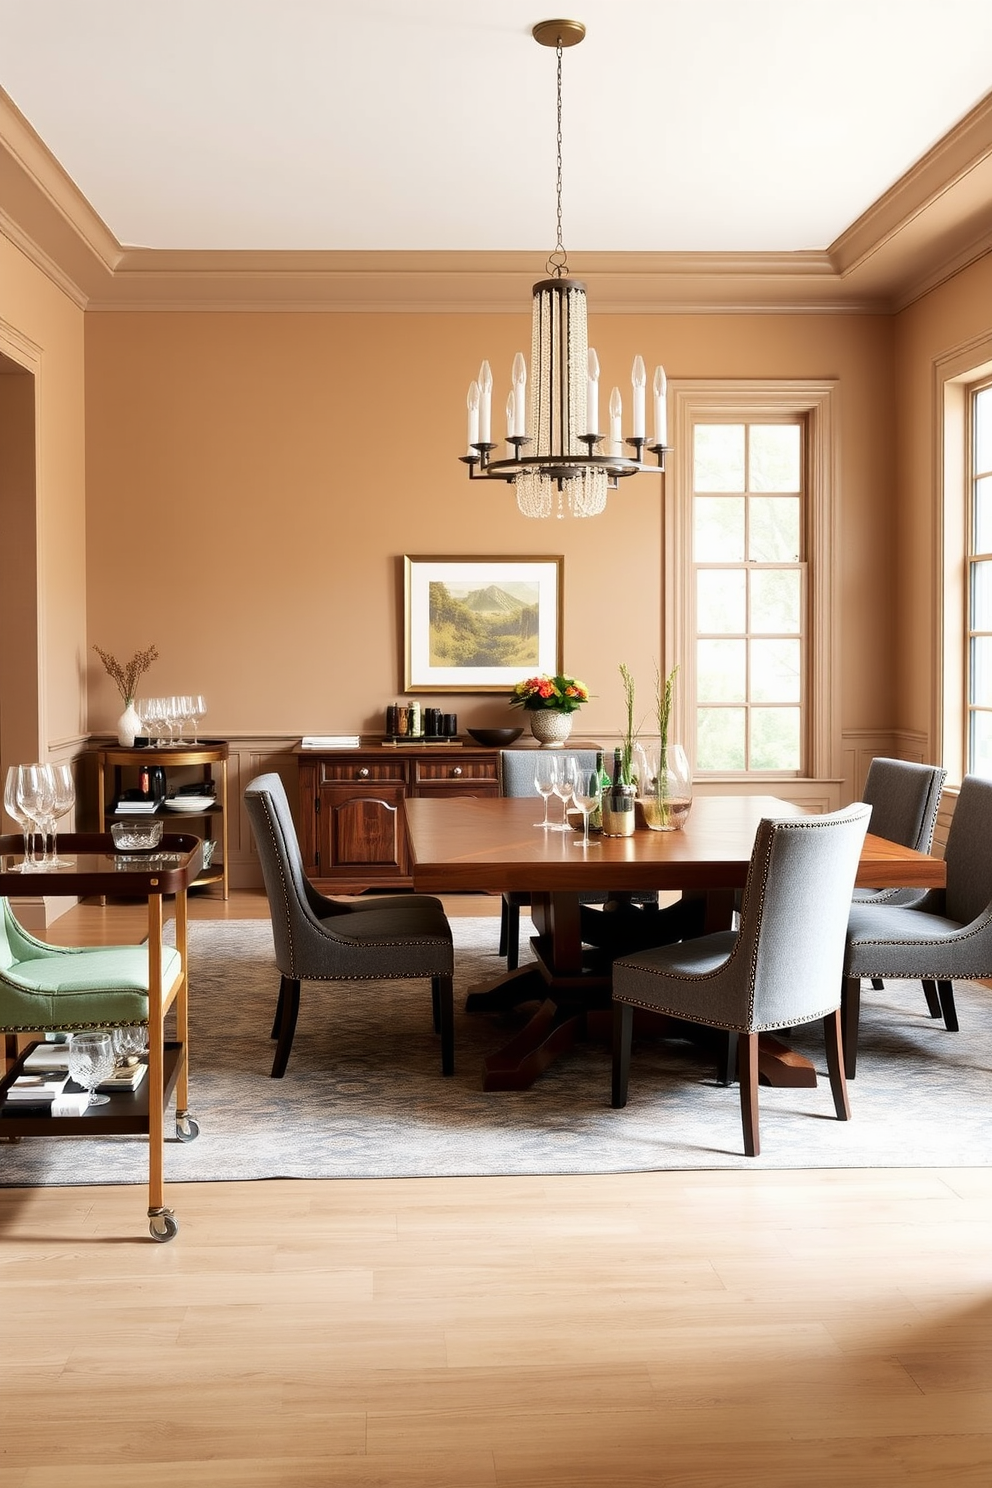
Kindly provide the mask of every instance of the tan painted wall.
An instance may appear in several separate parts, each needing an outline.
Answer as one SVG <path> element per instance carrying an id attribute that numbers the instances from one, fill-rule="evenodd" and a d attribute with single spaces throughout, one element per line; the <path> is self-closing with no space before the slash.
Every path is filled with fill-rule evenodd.
<path id="1" fill-rule="evenodd" d="M 611 497 L 607 515 L 587 522 L 527 521 L 504 488 L 469 484 L 463 468 L 465 391 L 485 355 L 495 368 L 494 429 L 500 433 L 512 353 L 529 349 L 529 306 L 518 317 L 402 314 L 90 314 L 86 326 L 89 637 L 122 657 L 155 641 L 162 655 L 145 680 L 150 692 L 203 691 L 210 705 L 207 730 L 224 735 L 376 730 L 385 705 L 401 688 L 402 554 L 562 553 L 565 558 L 565 662 L 596 694 L 581 720 L 588 733 L 614 731 L 623 720 L 617 662 L 626 660 L 649 694 L 661 645 L 660 480 L 640 476 Z M 841 538 L 844 620 L 844 727 L 885 728 L 893 718 L 894 575 L 891 545 L 891 323 L 884 318 L 813 315 L 596 316 L 593 302 L 589 335 L 599 351 L 606 394 L 614 380 L 629 394 L 630 357 L 641 350 L 649 367 L 662 360 L 672 377 L 837 377 L 841 386 Z M 93 728 L 108 729 L 117 713 L 116 698 L 97 661 L 90 671 Z M 508 721 L 502 698 L 452 697 L 461 724 Z"/>
<path id="2" fill-rule="evenodd" d="M 37 720 L 18 728 L 18 740 L 32 736 L 32 752 L 42 757 L 72 750 L 87 730 L 85 687 L 86 645 L 86 601 L 83 313 L 5 238 L 0 237 L 0 349 L 11 359 L 33 370 L 35 381 L 38 686 Z M 7 612 L 2 621 L 3 646 L 19 644 L 28 625 Z M 3 703 L 23 708 L 24 700 L 15 696 Z"/>
<path id="3" fill-rule="evenodd" d="M 940 632 L 939 591 L 936 581 L 940 515 L 939 462 L 939 405 L 935 366 L 955 350 L 992 333 L 992 258 L 990 254 L 895 317 L 895 392 L 898 408 L 896 451 L 897 488 L 894 536 L 898 562 L 897 618 L 900 644 L 894 658 L 898 667 L 897 724 L 908 730 L 931 731 L 937 708 L 934 683 Z"/>

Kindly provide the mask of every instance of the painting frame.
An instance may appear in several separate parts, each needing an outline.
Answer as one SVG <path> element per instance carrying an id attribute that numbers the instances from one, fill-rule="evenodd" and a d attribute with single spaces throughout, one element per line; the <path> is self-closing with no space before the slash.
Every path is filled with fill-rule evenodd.
<path id="1" fill-rule="evenodd" d="M 405 692 L 507 694 L 516 683 L 532 675 L 561 673 L 563 665 L 563 555 L 521 556 L 404 555 L 404 622 L 403 683 Z M 443 584 L 448 595 L 460 605 L 468 594 L 494 589 L 520 604 L 522 627 L 517 649 L 526 649 L 527 660 L 444 663 L 438 656 L 439 631 L 435 623 L 432 633 L 431 585 Z M 493 646 L 511 645 L 506 636 L 493 637 Z"/>

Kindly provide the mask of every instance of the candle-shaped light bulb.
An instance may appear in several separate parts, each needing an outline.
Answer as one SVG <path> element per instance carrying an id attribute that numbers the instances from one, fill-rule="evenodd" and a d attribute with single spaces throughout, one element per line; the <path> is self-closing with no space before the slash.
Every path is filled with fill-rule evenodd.
<path id="1" fill-rule="evenodd" d="M 512 436 L 523 438 L 526 433 L 526 417 L 525 394 L 527 375 L 527 368 L 523 353 L 517 352 L 514 358 L 511 375 L 512 387 L 512 426 L 508 424 L 508 433 Z"/>
<path id="2" fill-rule="evenodd" d="M 609 405 L 611 453 L 615 455 L 622 455 L 622 401 L 619 388 L 614 386 L 611 393 Z"/>
<path id="3" fill-rule="evenodd" d="M 515 419 L 515 396 L 512 389 L 507 397 L 506 408 L 506 435 L 509 448 L 508 452 L 512 457 L 512 447 L 509 443 L 512 439 L 514 435 Z"/>
<path id="4" fill-rule="evenodd" d="M 631 378 L 633 395 L 633 422 L 632 437 L 636 439 L 645 439 L 645 405 L 646 371 L 642 356 L 636 355 L 633 362 Z"/>
<path id="5" fill-rule="evenodd" d="M 480 395 L 479 418 L 479 442 L 487 444 L 491 442 L 491 405 L 493 381 L 490 366 L 487 360 L 481 364 L 478 380 Z"/>
<path id="6" fill-rule="evenodd" d="M 600 368 L 597 354 L 594 348 L 588 348 L 587 365 L 588 370 L 587 387 L 586 433 L 592 435 L 599 433 L 599 386 Z"/>
<path id="7" fill-rule="evenodd" d="M 653 382 L 654 404 L 654 443 L 659 446 L 667 446 L 667 378 L 663 367 L 659 365 L 655 371 Z"/>
<path id="8" fill-rule="evenodd" d="M 467 455 L 472 456 L 477 456 L 478 452 L 472 447 L 479 442 L 479 421 L 480 389 L 477 381 L 473 380 L 469 386 L 467 397 L 468 421 L 468 444 Z"/>

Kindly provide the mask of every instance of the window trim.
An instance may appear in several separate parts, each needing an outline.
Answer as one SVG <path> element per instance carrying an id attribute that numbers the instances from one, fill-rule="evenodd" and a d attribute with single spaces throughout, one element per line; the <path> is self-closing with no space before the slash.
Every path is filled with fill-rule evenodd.
<path id="1" fill-rule="evenodd" d="M 837 380 L 672 379 L 668 387 L 675 448 L 669 459 L 669 492 L 664 521 L 664 624 L 666 671 L 677 663 L 691 683 L 676 690 L 676 725 L 685 739 L 696 702 L 692 656 L 695 627 L 691 606 L 692 477 L 693 424 L 711 419 L 725 421 L 736 416 L 749 423 L 800 416 L 805 420 L 808 493 L 807 525 L 808 615 L 809 634 L 808 673 L 807 763 L 805 772 L 754 772 L 706 775 L 706 781 L 837 779 L 841 774 L 840 683 L 840 580 L 836 561 L 838 516 Z"/>
<path id="2" fill-rule="evenodd" d="M 992 377 L 992 336 L 984 335 L 948 351 L 933 361 L 934 422 L 937 435 L 934 446 L 934 489 L 940 494 L 935 504 L 933 542 L 934 564 L 933 655 L 935 659 L 931 728 L 935 757 L 947 768 L 949 785 L 957 785 L 963 779 L 967 759 L 968 599 L 966 588 L 968 545 L 971 459 L 968 447 L 970 424 L 970 389 Z"/>

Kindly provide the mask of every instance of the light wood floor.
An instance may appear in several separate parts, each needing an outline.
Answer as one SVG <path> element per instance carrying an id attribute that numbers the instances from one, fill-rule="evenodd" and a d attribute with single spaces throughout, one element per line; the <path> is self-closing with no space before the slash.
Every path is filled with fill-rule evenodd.
<path id="1" fill-rule="evenodd" d="M 817 1488 L 827 1486 L 992 1484 L 992 1170 L 897 1171 L 660 1173 L 589 1178 L 230 1183 L 171 1187 L 182 1232 L 162 1247 L 146 1238 L 143 1189 L 0 1190 L 0 1314 L 6 1361 L 0 1401 L 0 1482 L 4 1488 L 156 1488 L 179 1483 L 194 1488 L 372 1488 L 579 1488 Z M 82 906 L 57 924 L 58 939 L 120 937 L 128 911 Z M 236 896 L 226 905 L 198 899 L 194 914 L 264 914 L 261 896 Z M 499 902 L 462 902 L 460 908 L 489 913 Z"/>

